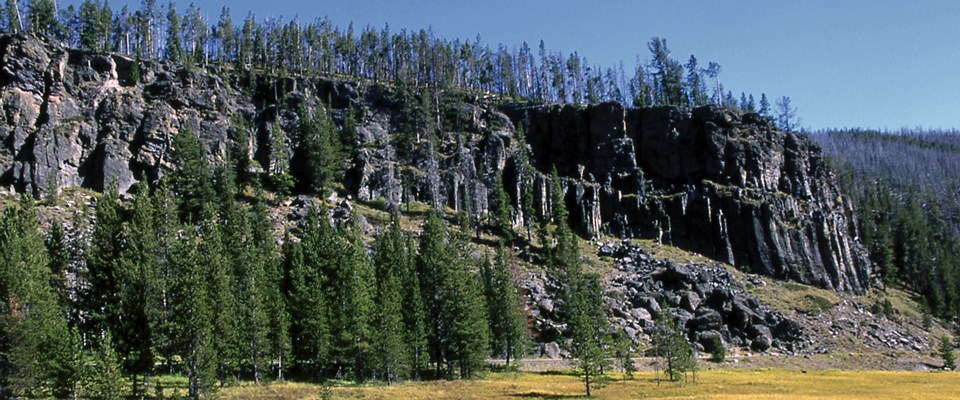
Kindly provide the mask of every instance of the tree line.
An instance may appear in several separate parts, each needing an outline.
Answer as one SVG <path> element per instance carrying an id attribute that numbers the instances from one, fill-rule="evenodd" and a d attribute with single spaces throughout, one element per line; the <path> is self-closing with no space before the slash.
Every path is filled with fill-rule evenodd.
<path id="1" fill-rule="evenodd" d="M 344 30 L 325 17 L 302 22 L 297 14 L 290 19 L 269 16 L 259 20 L 251 12 L 236 24 L 229 7 L 223 7 L 215 20 L 193 2 L 181 13 L 172 2 L 163 5 L 154 0 L 144 0 L 136 11 L 125 5 L 115 12 L 106 1 L 84 0 L 78 5 L 64 5 L 52 0 L 7 0 L 4 9 L 3 27 L 9 33 L 30 32 L 71 47 L 100 52 L 112 52 L 143 60 L 164 60 L 187 65 L 226 65 L 238 70 L 302 76 L 321 74 L 386 83 L 435 92 L 447 88 L 461 88 L 507 98 L 578 104 L 595 104 L 612 100 L 632 107 L 717 105 L 772 117 L 785 130 L 799 129 L 799 121 L 788 97 L 780 97 L 772 104 L 764 93 L 758 98 L 742 92 L 738 97 L 720 82 L 721 66 L 714 61 L 703 65 L 694 54 L 684 62 L 674 58 L 664 38 L 654 37 L 647 44 L 649 60 L 631 65 L 600 66 L 576 52 L 566 54 L 548 49 L 542 39 L 534 50 L 526 41 L 516 47 L 486 44 L 479 35 L 473 39 L 444 39 L 428 29 L 391 31 L 389 24 L 380 29 L 369 26 L 357 30 L 351 22 Z"/>
<path id="2" fill-rule="evenodd" d="M 131 189 L 132 198 L 123 202 L 113 186 L 97 199 L 89 230 L 78 219 L 69 233 L 54 219 L 45 233 L 40 229 L 34 200 L 28 196 L 3 211 L 0 227 L 0 372 L 4 396 L 120 398 L 122 394 L 165 396 L 158 375 L 184 375 L 190 398 L 208 397 L 219 388 L 240 381 L 266 382 L 292 379 L 315 382 L 333 379 L 395 383 L 406 380 L 471 378 L 485 368 L 488 357 L 503 358 L 508 365 L 525 354 L 530 334 L 522 294 L 517 285 L 518 263 L 503 241 L 488 253 L 470 243 L 466 216 L 455 230 L 438 211 L 427 212 L 416 236 L 402 226 L 398 213 L 368 243 L 354 219 L 332 220 L 324 203 L 308 207 L 296 226 L 278 232 L 269 202 L 257 179 L 246 181 L 234 177 L 235 162 L 213 167 L 205 161 L 203 144 L 186 126 L 172 138 L 171 170 L 157 182 L 143 179 Z M 561 179 L 554 173 L 550 180 L 551 212 L 535 221 L 548 273 L 560 289 L 557 308 L 566 327 L 564 342 L 589 393 L 606 383 L 614 355 L 624 371 L 633 371 L 632 357 L 636 349 L 623 332 L 610 326 L 604 304 L 602 277 L 582 267 L 578 238 L 568 224 Z M 653 338 L 656 354 L 665 358 L 672 380 L 696 365 L 688 363 L 693 353 L 678 326 L 664 322 Z M 511 225 L 496 223 L 499 236 L 507 240 L 516 236 Z M 508 207 L 501 192 L 497 208 Z M 665 311 L 659 320 L 673 320 Z"/>
<path id="3" fill-rule="evenodd" d="M 5 396 L 116 397 L 125 376 L 135 394 L 145 394 L 153 376 L 178 373 L 187 377 L 190 397 L 201 397 L 240 379 L 256 382 L 294 378 L 313 381 L 337 378 L 358 381 L 375 380 L 393 383 L 406 379 L 471 377 L 492 357 L 519 358 L 528 337 L 520 294 L 510 273 L 514 260 L 502 245 L 492 259 L 471 257 L 464 233 L 451 229 L 436 211 L 427 216 L 418 239 L 401 229 L 398 220 L 383 228 L 369 247 L 353 221 L 330 222 L 325 206 L 311 207 L 300 225 L 281 234 L 276 233 L 263 191 L 237 182 L 228 168 L 207 166 L 199 139 L 185 128 L 172 141 L 173 172 L 149 186 L 145 179 L 134 188 L 134 200 L 122 203 L 114 188 L 105 192 L 97 201 L 88 238 L 67 234 L 55 221 L 46 235 L 40 232 L 33 200 L 25 196 L 20 205 L 7 207 L 0 222 L 1 267 L 0 366 Z"/>
<path id="4" fill-rule="evenodd" d="M 853 201 L 857 210 L 861 237 L 882 280 L 889 285 L 901 286 L 915 292 L 928 315 L 951 319 L 960 316 L 960 247 L 960 203 L 955 199 L 960 183 L 953 171 L 960 167 L 960 140 L 953 131 L 900 130 L 893 133 L 860 129 L 819 132 L 811 137 L 824 148 L 824 153 L 836 161 L 842 189 Z"/>

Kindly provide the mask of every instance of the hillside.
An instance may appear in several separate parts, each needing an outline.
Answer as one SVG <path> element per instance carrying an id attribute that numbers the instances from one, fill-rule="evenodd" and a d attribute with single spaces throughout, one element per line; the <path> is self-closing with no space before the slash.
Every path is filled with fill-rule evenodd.
<path id="1" fill-rule="evenodd" d="M 571 355 L 571 287 L 581 285 L 597 297 L 589 314 L 614 328 L 597 328 L 609 352 L 615 336 L 634 352 L 648 348 L 659 320 L 676 322 L 680 336 L 704 354 L 721 345 L 737 355 L 899 351 L 930 352 L 938 325 L 921 326 L 921 313 L 904 292 L 879 293 L 877 275 L 860 240 L 856 216 L 818 145 L 803 135 L 779 130 L 765 116 L 712 106 L 627 108 L 618 103 L 563 105 L 495 96 L 462 88 L 417 87 L 333 76 L 311 77 L 143 60 L 66 48 L 26 34 L 0 36 L 1 182 L 10 205 L 18 192 L 42 200 L 37 210 L 55 274 L 55 292 L 37 294 L 67 305 L 69 321 L 52 333 L 93 348 L 104 366 L 115 348 L 135 388 L 159 366 L 188 376 L 191 396 L 235 380 L 347 378 L 355 381 L 471 377 L 492 356 L 564 357 Z M 24 200 L 4 214 L 15 272 L 28 270 L 39 239 L 31 227 L 30 201 Z M 523 304 L 520 328 L 533 344 L 502 343 L 485 328 L 499 314 L 484 307 L 515 293 Z M 568 273 L 558 261 L 567 253 L 585 272 Z M 580 235 L 565 242 L 567 225 Z M 490 258 L 504 278 L 494 279 Z"/>
<path id="2" fill-rule="evenodd" d="M 254 163 L 238 177 L 264 171 L 271 175 L 288 172 L 298 182 L 306 182 L 307 172 L 298 163 L 304 139 L 299 130 L 303 111 L 327 107 L 340 132 L 349 114 L 354 152 L 349 157 L 341 183 L 346 193 L 362 201 L 381 199 L 393 205 L 413 201 L 465 211 L 477 219 L 487 214 L 498 178 L 505 184 L 512 204 L 514 226 L 529 223 L 527 203 L 537 215 L 550 215 L 545 178 L 554 167 L 562 178 L 572 225 L 587 237 L 603 234 L 646 237 L 693 250 L 758 273 L 839 290 L 862 291 L 870 287 L 870 267 L 854 238 L 851 212 L 838 193 L 816 147 L 798 135 L 781 132 L 756 115 L 741 115 L 707 106 L 692 110 L 660 108 L 626 110 L 612 102 L 590 107 L 499 104 L 456 93 L 415 94 L 381 85 L 322 79 L 278 79 L 263 75 L 219 75 L 162 63 L 146 62 L 136 67 L 140 79 L 132 80 L 133 60 L 49 46 L 30 36 L 3 36 L 2 94 L 6 128 L 2 185 L 41 197 L 51 188 L 79 186 L 102 190 L 114 180 L 122 194 L 143 176 L 154 181 L 169 170 L 171 139 L 179 130 L 190 129 L 202 142 L 212 164 L 249 157 Z M 525 130 L 527 149 L 516 133 Z"/>
<path id="3" fill-rule="evenodd" d="M 960 205 L 957 201 L 958 181 L 955 171 L 960 164 L 957 132 L 949 131 L 904 130 L 897 132 L 855 130 L 831 131 L 815 134 L 810 137 L 819 143 L 841 173 L 840 185 L 859 211 L 859 224 L 862 228 L 863 241 L 869 250 L 879 276 L 890 285 L 906 287 L 918 294 L 928 313 L 947 319 L 957 317 L 960 298 L 960 261 L 955 255 L 960 249 Z"/>

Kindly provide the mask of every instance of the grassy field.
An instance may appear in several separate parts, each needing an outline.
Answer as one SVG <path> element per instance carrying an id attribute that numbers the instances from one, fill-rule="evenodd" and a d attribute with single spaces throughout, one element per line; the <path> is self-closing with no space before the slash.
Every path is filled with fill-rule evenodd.
<path id="1" fill-rule="evenodd" d="M 698 382 L 686 384 L 663 383 L 658 387 L 652 372 L 639 373 L 634 380 L 615 380 L 603 388 L 594 391 L 594 398 L 603 399 L 937 399 L 954 398 L 960 391 L 960 374 L 951 372 L 855 371 L 830 371 L 808 372 L 771 369 L 767 370 L 730 370 L 704 371 L 698 374 Z M 397 386 L 333 387 L 329 389 L 333 399 L 552 399 L 582 398 L 583 384 L 574 376 L 550 373 L 506 373 L 502 374 L 489 374 L 483 379 L 464 381 L 409 382 Z M 256 387 L 251 386 L 227 388 L 220 392 L 222 399 L 320 399 L 322 387 L 315 385 L 287 383 Z"/>

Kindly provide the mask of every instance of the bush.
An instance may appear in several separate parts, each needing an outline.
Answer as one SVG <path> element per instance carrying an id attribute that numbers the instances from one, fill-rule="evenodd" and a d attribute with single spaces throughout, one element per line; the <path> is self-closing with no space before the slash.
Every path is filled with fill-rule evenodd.
<path id="1" fill-rule="evenodd" d="M 721 339 L 719 338 L 714 338 L 713 343 L 713 348 L 711 353 L 710 361 L 717 363 L 721 363 L 725 361 L 726 349 Z"/>

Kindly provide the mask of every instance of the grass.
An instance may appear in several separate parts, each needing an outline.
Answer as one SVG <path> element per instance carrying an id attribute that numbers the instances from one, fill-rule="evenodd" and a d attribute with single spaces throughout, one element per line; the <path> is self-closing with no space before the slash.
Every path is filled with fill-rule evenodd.
<path id="1" fill-rule="evenodd" d="M 653 372 L 638 373 L 635 380 L 615 380 L 605 387 L 594 391 L 594 397 L 600 399 L 884 399 L 953 398 L 960 390 L 960 375 L 953 372 L 827 371 L 809 372 L 766 369 L 762 370 L 721 370 L 700 372 L 697 384 L 656 383 Z M 548 399 L 583 398 L 584 386 L 576 377 L 565 374 L 545 373 L 491 373 L 481 379 L 466 381 L 445 381 L 409 382 L 395 386 L 340 386 L 332 388 L 333 398 L 356 399 Z M 321 386 L 298 383 L 287 383 L 262 386 L 239 386 L 221 390 L 220 397 L 227 399 L 320 399 Z"/>
<path id="2" fill-rule="evenodd" d="M 774 279 L 761 278 L 768 284 L 762 285 L 751 285 L 750 289 L 762 302 L 782 311 L 793 309 L 798 312 L 809 315 L 814 315 L 830 310 L 840 302 L 840 298 L 834 292 L 799 283 L 778 281 Z"/>

